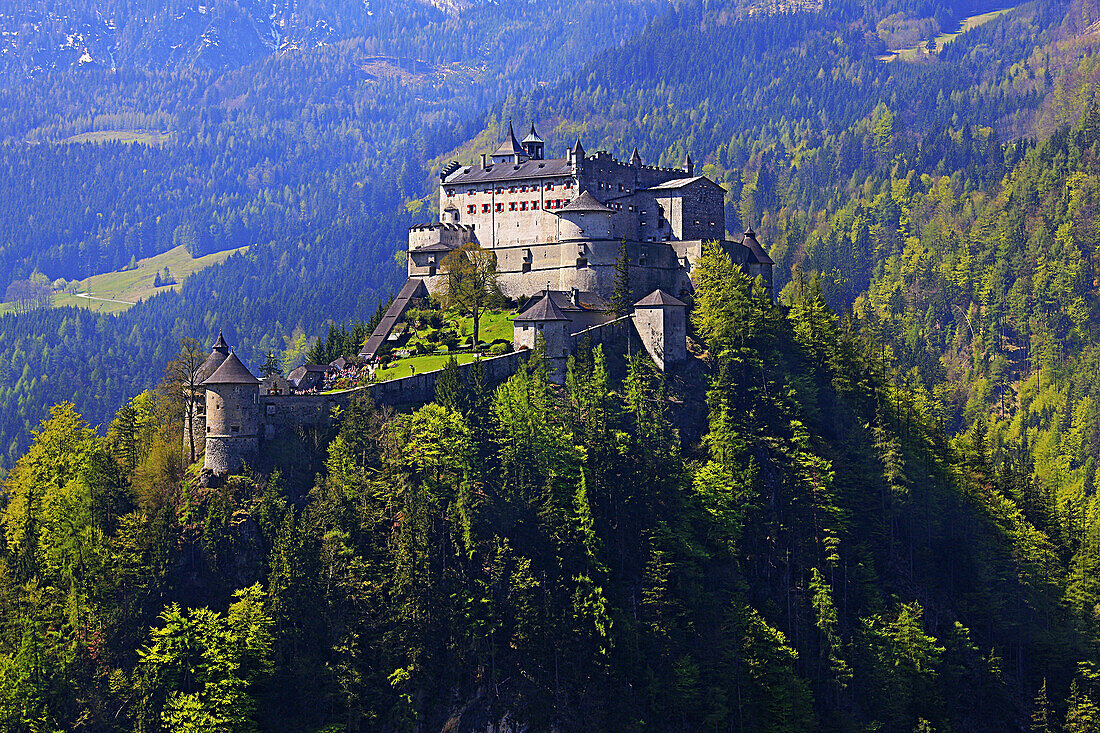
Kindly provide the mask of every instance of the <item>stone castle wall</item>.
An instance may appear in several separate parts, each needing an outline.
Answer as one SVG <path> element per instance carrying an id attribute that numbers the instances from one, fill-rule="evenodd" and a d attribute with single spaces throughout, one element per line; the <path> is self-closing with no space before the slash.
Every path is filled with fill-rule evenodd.
<path id="1" fill-rule="evenodd" d="M 300 427 L 328 426 L 332 422 L 333 408 L 345 409 L 357 396 L 366 395 L 379 404 L 401 409 L 427 403 L 435 399 L 435 383 L 442 370 L 437 370 L 332 393 L 311 395 L 265 395 L 260 397 L 261 436 L 265 442 Z M 515 374 L 529 356 L 529 351 L 519 351 L 481 360 L 486 382 L 492 386 Z M 459 365 L 459 373 L 465 376 L 471 367 L 472 363 Z"/>

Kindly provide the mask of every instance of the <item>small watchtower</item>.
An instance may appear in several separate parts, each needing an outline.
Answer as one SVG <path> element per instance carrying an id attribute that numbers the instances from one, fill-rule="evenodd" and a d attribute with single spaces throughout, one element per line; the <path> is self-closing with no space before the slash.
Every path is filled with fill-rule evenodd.
<path id="1" fill-rule="evenodd" d="M 633 316 L 634 325 L 647 351 L 661 371 L 667 371 L 671 367 L 686 360 L 686 304 L 663 291 L 658 289 L 635 304 Z"/>
<path id="2" fill-rule="evenodd" d="M 553 301 L 548 288 L 541 298 L 514 318 L 514 343 L 517 348 L 534 348 L 540 336 L 543 341 L 552 381 L 559 384 L 564 384 L 569 350 L 568 328 L 571 321 Z"/>
<path id="3" fill-rule="evenodd" d="M 200 451 L 205 440 L 206 428 L 206 390 L 201 384 L 217 370 L 229 355 L 230 351 L 222 333 L 220 332 L 213 346 L 211 353 L 195 372 L 193 380 L 194 388 L 188 390 L 189 394 L 185 408 L 183 446 L 185 460 L 190 461 L 198 456 L 191 457 L 191 446 L 196 445 L 196 451 Z"/>
<path id="4" fill-rule="evenodd" d="M 258 446 L 259 406 L 259 381 L 247 368 L 234 353 L 230 353 L 212 375 L 205 380 L 202 385 L 206 390 L 206 445 L 204 467 L 218 474 L 228 474 L 240 469 L 242 463 L 254 457 Z"/>

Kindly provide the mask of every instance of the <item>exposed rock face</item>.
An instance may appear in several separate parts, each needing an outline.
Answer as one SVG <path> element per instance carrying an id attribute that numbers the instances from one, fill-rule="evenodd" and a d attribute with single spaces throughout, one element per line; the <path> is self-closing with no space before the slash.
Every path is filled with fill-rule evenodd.
<path id="1" fill-rule="evenodd" d="M 240 67 L 280 51 L 316 47 L 344 37 L 369 34 L 382 17 L 407 15 L 410 7 L 428 6 L 446 14 L 457 14 L 488 0 L 370 0 L 360 3 L 343 3 L 321 0 L 292 3 L 288 0 L 171 0 L 167 2 L 130 5 L 113 0 L 67 0 L 54 4 L 17 3 L 0 9 L 0 64 L 29 71 L 90 66 L 116 68 L 129 66 L 155 69 L 200 68 L 219 70 Z"/>

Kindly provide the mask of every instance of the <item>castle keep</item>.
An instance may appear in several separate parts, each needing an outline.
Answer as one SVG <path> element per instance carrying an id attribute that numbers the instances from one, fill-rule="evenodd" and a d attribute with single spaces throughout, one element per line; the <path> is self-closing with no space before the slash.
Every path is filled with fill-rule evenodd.
<path id="1" fill-rule="evenodd" d="M 680 168 L 662 168 L 644 164 L 636 148 L 628 162 L 621 162 L 602 150 L 588 156 L 579 139 L 563 158 L 545 159 L 543 142 L 532 124 L 529 135 L 520 143 L 510 124 L 506 140 L 495 152 L 468 166 L 453 162 L 441 169 L 439 189 L 440 222 L 410 228 L 408 255 L 408 277 L 425 279 L 429 290 L 435 291 L 441 283 L 440 265 L 446 254 L 470 240 L 495 253 L 501 288 L 507 298 L 530 296 L 546 288 L 567 292 L 576 289 L 609 298 L 614 284 L 614 268 L 622 241 L 626 244 L 632 288 L 638 298 L 659 288 L 679 298 L 691 292 L 690 271 L 701 254 L 703 241 L 716 240 L 750 276 L 761 276 L 770 287 L 773 263 L 750 230 L 732 241 L 725 238 L 724 189 L 704 176 L 697 176 L 689 154 Z"/>

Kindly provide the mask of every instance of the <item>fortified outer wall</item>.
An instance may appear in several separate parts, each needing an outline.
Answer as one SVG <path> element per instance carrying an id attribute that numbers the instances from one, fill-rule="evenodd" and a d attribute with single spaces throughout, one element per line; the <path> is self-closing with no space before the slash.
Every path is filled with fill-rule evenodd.
<path id="1" fill-rule="evenodd" d="M 400 408 L 426 404 L 435 398 L 435 383 L 442 369 L 337 392 L 313 395 L 267 395 L 259 397 L 263 440 L 271 440 L 300 426 L 309 427 L 329 425 L 334 407 L 346 408 L 355 397 L 364 394 L 380 404 Z M 492 385 L 503 381 L 514 374 L 530 355 L 530 351 L 520 351 L 481 360 L 486 382 Z M 466 377 L 473 362 L 459 366 L 459 373 Z"/>

